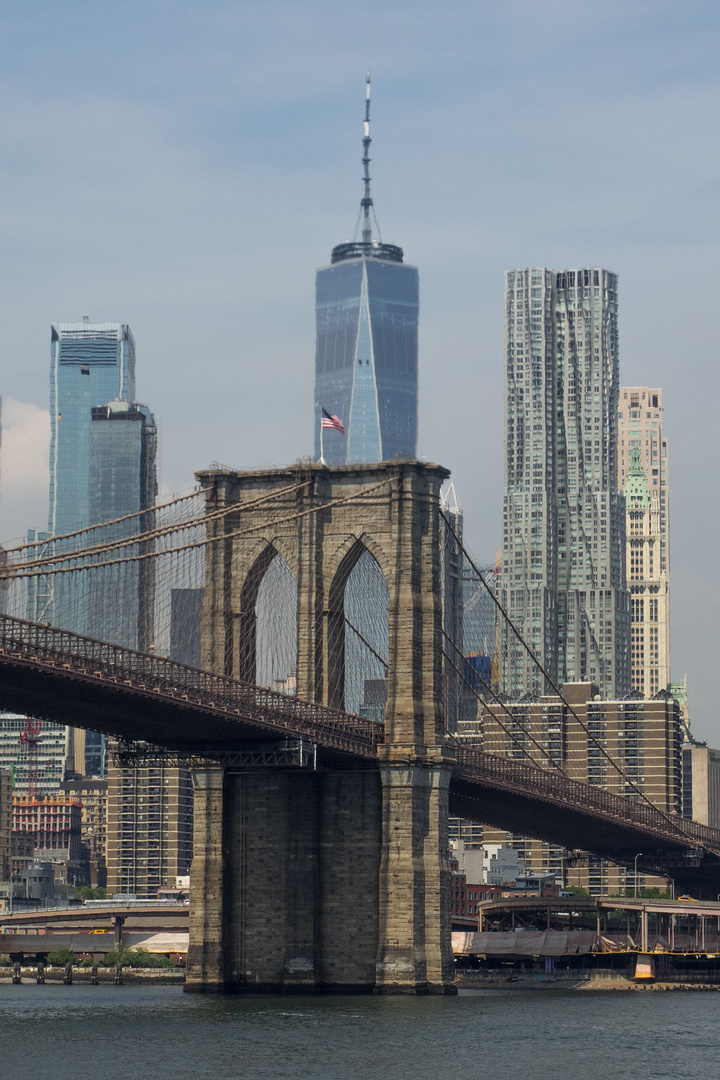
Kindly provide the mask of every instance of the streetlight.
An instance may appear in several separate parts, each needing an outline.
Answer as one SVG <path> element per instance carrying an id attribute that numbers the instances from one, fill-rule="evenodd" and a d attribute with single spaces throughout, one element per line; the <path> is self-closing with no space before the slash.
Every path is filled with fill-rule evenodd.
<path id="1" fill-rule="evenodd" d="M 638 872 L 637 867 L 638 858 L 642 856 L 643 853 L 637 853 L 634 859 L 634 895 L 636 900 L 638 896 L 638 883 L 637 876 Z"/>

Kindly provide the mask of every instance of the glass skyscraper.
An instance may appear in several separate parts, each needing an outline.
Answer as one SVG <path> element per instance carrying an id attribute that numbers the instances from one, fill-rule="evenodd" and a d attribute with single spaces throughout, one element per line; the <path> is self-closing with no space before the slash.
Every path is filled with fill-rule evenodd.
<path id="1" fill-rule="evenodd" d="M 316 280 L 315 442 L 315 456 L 332 465 L 370 463 L 397 458 L 415 458 L 417 447 L 418 330 L 418 269 L 404 264 L 402 248 L 372 237 L 369 165 L 369 80 L 368 76 L 364 140 L 365 195 L 361 202 L 363 225 L 361 239 L 334 247 L 330 266 L 318 270 Z M 321 444 L 320 412 L 323 408 L 343 421 L 346 434 L 327 430 Z"/>
<path id="2" fill-rule="evenodd" d="M 114 400 L 135 401 L 135 343 L 129 325 L 117 323 L 92 323 L 86 318 L 81 322 L 55 324 L 51 330 L 50 413 L 51 419 L 49 532 L 54 536 L 90 525 L 89 492 L 91 410 Z"/>
<path id="3" fill-rule="evenodd" d="M 60 553 L 81 547 L 86 541 L 82 535 L 59 541 L 52 538 L 150 508 L 156 499 L 156 427 L 148 407 L 135 403 L 135 344 L 129 325 L 118 323 L 91 323 L 87 316 L 80 322 L 55 324 L 51 331 L 50 405 L 51 424 L 49 529 L 34 536 L 49 541 L 39 552 Z M 28 596 L 28 618 L 50 622 L 59 627 L 129 647 L 144 649 L 152 643 L 153 574 L 150 560 L 80 573 L 48 575 Z M 105 774 L 105 736 L 88 731 L 83 741 L 86 774 Z M 152 525 L 148 515 L 115 525 L 101 539 L 106 543 Z M 120 553 L 132 556 L 134 547 Z"/>
<path id="4" fill-rule="evenodd" d="M 512 620 L 555 682 L 593 681 L 607 697 L 616 698 L 630 691 L 630 613 L 625 571 L 625 513 L 623 496 L 618 490 L 618 419 L 619 373 L 616 276 L 598 267 L 555 272 L 542 267 L 508 272 L 506 282 L 505 395 L 505 490 L 503 512 L 503 551 L 499 595 Z M 508 698 L 548 693 L 548 687 L 540 671 L 511 632 L 500 633 L 501 689 Z"/>

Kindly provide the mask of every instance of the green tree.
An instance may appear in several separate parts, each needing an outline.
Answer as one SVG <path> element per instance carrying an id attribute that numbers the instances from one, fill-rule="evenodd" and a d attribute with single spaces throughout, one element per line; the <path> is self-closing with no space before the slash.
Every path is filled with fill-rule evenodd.
<path id="1" fill-rule="evenodd" d="M 77 964 L 77 957 L 75 953 L 66 948 L 60 948 L 48 954 L 48 964 L 55 966 L 64 966 L 67 964 Z"/>
<path id="2" fill-rule="evenodd" d="M 103 887 L 79 886 L 81 887 L 76 888 L 76 897 L 81 900 L 106 899 L 107 897 L 107 890 Z"/>
<path id="3" fill-rule="evenodd" d="M 174 968 L 174 963 L 164 955 L 151 953 L 142 948 L 132 949 L 121 948 L 114 950 L 106 955 L 104 962 L 105 966 L 114 966 L 118 964 L 133 968 Z"/>

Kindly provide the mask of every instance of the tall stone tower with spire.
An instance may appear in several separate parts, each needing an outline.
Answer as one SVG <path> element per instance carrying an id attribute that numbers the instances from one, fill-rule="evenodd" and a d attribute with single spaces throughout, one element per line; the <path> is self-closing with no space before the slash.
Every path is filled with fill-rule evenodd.
<path id="1" fill-rule="evenodd" d="M 398 458 L 415 458 L 417 448 L 418 329 L 418 270 L 403 263 L 403 248 L 382 242 L 375 215 L 370 185 L 370 73 L 366 78 L 366 98 L 362 157 L 364 190 L 354 240 L 337 245 L 332 251 L 331 264 L 316 273 L 315 456 L 332 465 L 376 462 Z M 331 429 L 326 433 L 321 450 L 321 421 L 322 409 L 341 419 L 346 433 Z"/>
<path id="2" fill-rule="evenodd" d="M 627 581 L 631 597 L 631 688 L 647 698 L 666 688 L 670 678 L 669 645 L 669 584 L 667 567 L 661 556 L 662 547 L 661 510 L 658 492 L 651 491 L 643 464 L 640 446 L 633 446 L 624 491 L 626 505 Z"/>

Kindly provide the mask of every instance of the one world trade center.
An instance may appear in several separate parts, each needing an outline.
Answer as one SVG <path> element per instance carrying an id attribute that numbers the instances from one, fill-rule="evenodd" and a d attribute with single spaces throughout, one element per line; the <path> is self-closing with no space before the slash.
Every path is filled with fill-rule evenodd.
<path id="1" fill-rule="evenodd" d="M 403 263 L 403 249 L 381 241 L 370 194 L 370 78 L 368 73 L 363 145 L 364 190 L 358 222 L 362 227 L 359 239 L 340 244 L 332 250 L 331 265 L 318 270 L 316 280 L 315 453 L 330 466 L 417 457 L 418 323 L 418 270 Z M 334 430 L 326 433 L 321 450 L 321 409 L 341 419 L 346 435 Z"/>

